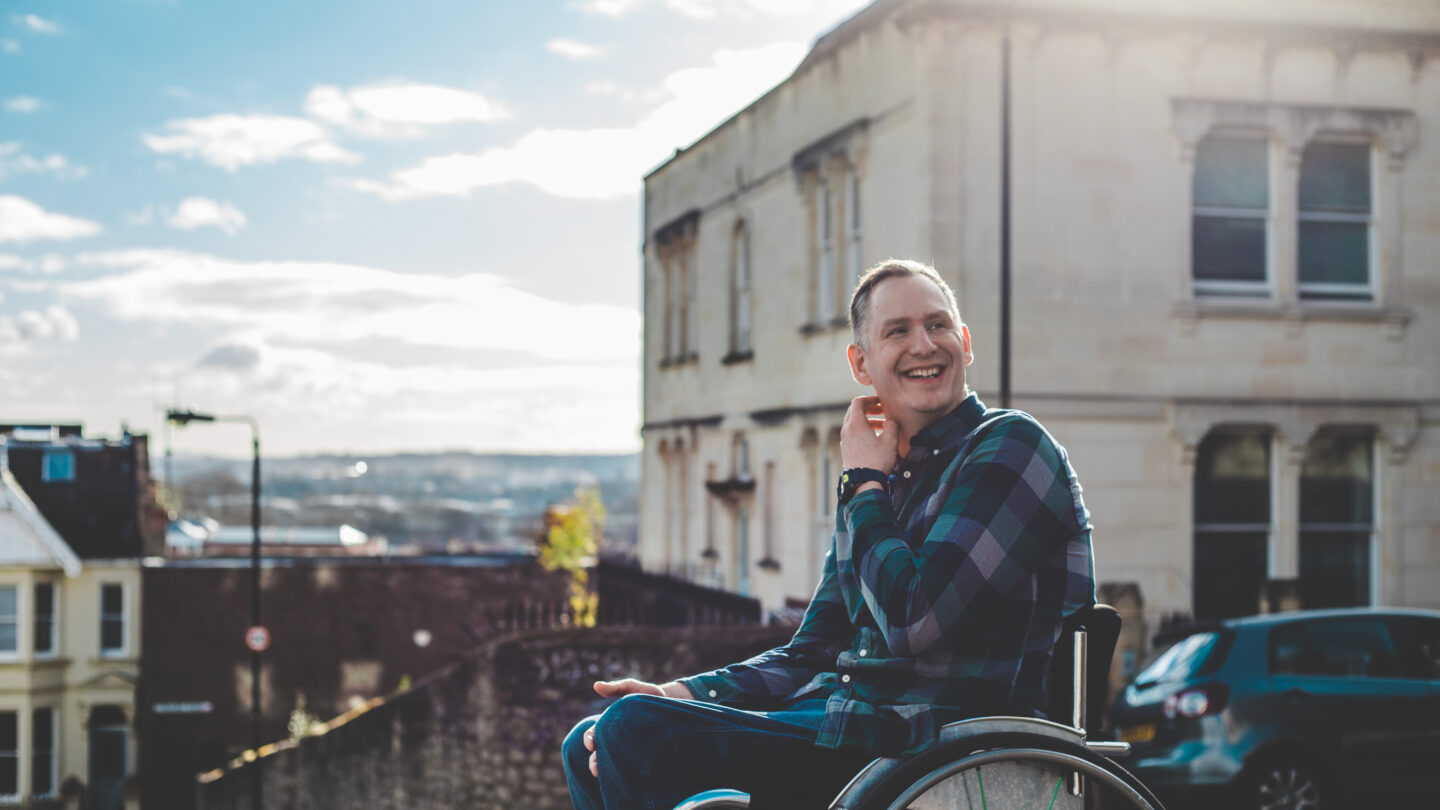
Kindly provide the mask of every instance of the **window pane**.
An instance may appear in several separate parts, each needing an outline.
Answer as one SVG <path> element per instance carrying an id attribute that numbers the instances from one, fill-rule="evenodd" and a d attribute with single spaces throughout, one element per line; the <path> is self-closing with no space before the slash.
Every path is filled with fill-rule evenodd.
<path id="1" fill-rule="evenodd" d="M 1416 617 L 1411 617 L 1408 622 L 1410 632 L 1420 659 L 1421 677 L 1432 679 L 1440 679 L 1440 620 Z"/>
<path id="2" fill-rule="evenodd" d="M 1371 210 L 1370 193 L 1370 161 L 1371 147 L 1367 144 L 1344 144 L 1313 142 L 1304 149 L 1300 170 L 1299 205 L 1301 211 L 1368 214 Z"/>
<path id="3" fill-rule="evenodd" d="M 0 712 L 0 752 L 12 752 L 18 750 L 18 715 L 14 712 Z"/>
<path id="4" fill-rule="evenodd" d="M 37 584 L 35 588 L 34 595 L 37 615 L 53 615 L 53 586 L 49 584 Z"/>
<path id="5" fill-rule="evenodd" d="M 1365 287 L 1369 282 L 1369 227 L 1367 223 L 1302 221 L 1299 225 L 1299 279 L 1302 284 L 1351 284 Z"/>
<path id="6" fill-rule="evenodd" d="M 1300 538 L 1300 586 L 1302 607 L 1306 609 L 1364 606 L 1370 604 L 1370 532 L 1301 531 Z"/>
<path id="7" fill-rule="evenodd" d="M 16 617 L 18 600 L 17 595 L 18 589 L 13 586 L 4 586 L 0 588 L 0 620 L 7 618 L 12 620 Z"/>
<path id="8" fill-rule="evenodd" d="M 1194 547 L 1194 612 L 1197 619 L 1208 620 L 1256 614 L 1261 588 L 1266 578 L 1268 536 L 1267 532 L 1196 532 Z"/>
<path id="9" fill-rule="evenodd" d="M 32 731 L 32 777 L 31 794 L 39 796 L 49 795 L 54 792 L 54 726 L 52 710 L 48 708 L 34 710 L 33 714 Z"/>
<path id="10" fill-rule="evenodd" d="M 1197 452 L 1194 511 L 1196 524 L 1268 524 L 1270 520 L 1270 440 L 1268 434 L 1258 433 L 1212 433 L 1202 440 Z"/>
<path id="11" fill-rule="evenodd" d="M 1195 278 L 1201 280 L 1249 281 L 1264 283 L 1266 279 L 1266 223 L 1263 219 L 1198 216 L 1193 219 L 1192 242 L 1192 271 Z"/>
<path id="12" fill-rule="evenodd" d="M 123 625 L 121 621 L 108 618 L 102 621 L 101 632 L 101 646 L 103 650 L 118 650 L 123 648 Z"/>
<path id="13" fill-rule="evenodd" d="M 15 623 L 12 621 L 8 623 L 0 623 L 0 651 L 7 652 L 14 652 L 18 650 L 18 641 L 17 628 Z"/>
<path id="14" fill-rule="evenodd" d="M 1398 677 L 1400 670 L 1395 648 L 1385 622 L 1380 619 L 1366 619 L 1319 622 L 1305 622 L 1278 626 L 1271 633 L 1271 670 L 1273 674 L 1331 677 Z"/>
<path id="15" fill-rule="evenodd" d="M 1267 143 L 1263 140 L 1219 137 L 1207 137 L 1197 146 L 1193 203 L 1198 207 L 1227 207 L 1264 209 L 1268 207 Z"/>
<path id="16" fill-rule="evenodd" d="M 1355 524 L 1370 526 L 1373 522 L 1373 497 L 1372 440 L 1367 434 L 1319 433 L 1307 445 L 1301 469 L 1300 492 L 1300 519 L 1302 524 Z"/>
<path id="17" fill-rule="evenodd" d="M 102 585 L 102 612 L 108 614 L 119 614 L 123 609 L 123 593 L 121 585 L 110 584 Z"/>
<path id="18" fill-rule="evenodd" d="M 0 754 L 0 795 L 9 796 L 18 795 L 18 757 L 14 754 Z"/>

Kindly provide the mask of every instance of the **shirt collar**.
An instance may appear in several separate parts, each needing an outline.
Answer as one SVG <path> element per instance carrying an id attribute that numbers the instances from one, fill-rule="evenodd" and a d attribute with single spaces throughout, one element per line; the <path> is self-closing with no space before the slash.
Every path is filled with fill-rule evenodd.
<path id="1" fill-rule="evenodd" d="M 955 443 L 979 426 L 987 409 L 975 392 L 970 392 L 957 407 L 916 434 L 910 441 L 911 447 L 936 448 Z"/>

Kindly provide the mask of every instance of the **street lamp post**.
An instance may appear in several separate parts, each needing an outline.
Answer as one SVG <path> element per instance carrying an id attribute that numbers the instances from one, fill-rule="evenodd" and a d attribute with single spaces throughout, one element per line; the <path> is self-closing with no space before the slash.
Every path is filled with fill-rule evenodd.
<path id="1" fill-rule="evenodd" d="M 214 423 L 219 422 L 244 423 L 251 428 L 253 453 L 251 499 L 251 607 L 250 628 L 262 627 L 260 566 L 261 546 L 260 523 L 260 447 L 258 425 L 254 418 L 246 416 L 220 416 L 192 411 L 169 410 L 166 414 L 166 423 L 183 426 L 192 422 Z M 258 810 L 261 806 L 262 773 L 258 755 L 262 740 L 261 717 L 261 684 L 262 652 L 251 646 L 251 736 L 250 747 L 256 758 L 252 765 L 252 806 Z"/>

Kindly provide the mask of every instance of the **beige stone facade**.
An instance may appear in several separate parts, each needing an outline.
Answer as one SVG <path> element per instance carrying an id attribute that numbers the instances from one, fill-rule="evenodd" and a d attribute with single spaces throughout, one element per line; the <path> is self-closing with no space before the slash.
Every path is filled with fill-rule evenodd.
<path id="1" fill-rule="evenodd" d="M 880 0 L 821 38 L 793 76 L 650 174 L 645 183 L 642 565 L 754 595 L 769 609 L 809 599 L 832 526 L 839 422 L 849 398 L 862 392 L 845 367 L 844 304 L 858 269 L 891 255 L 930 261 L 955 287 L 977 348 L 970 385 L 998 406 L 1001 35 L 1011 36 L 1013 405 L 1036 414 L 1070 452 L 1092 511 L 1099 581 L 1138 584 L 1149 626 L 1172 614 L 1204 613 L 1287 589 L 1309 599 L 1440 608 L 1440 90 L 1440 7 L 1427 0 L 1238 0 L 1161 4 L 1136 0 Z"/>

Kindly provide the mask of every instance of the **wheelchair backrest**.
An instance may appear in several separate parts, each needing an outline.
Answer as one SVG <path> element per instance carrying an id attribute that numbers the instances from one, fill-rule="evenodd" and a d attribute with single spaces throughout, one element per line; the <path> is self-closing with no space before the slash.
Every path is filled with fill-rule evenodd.
<path id="1" fill-rule="evenodd" d="M 1083 629 L 1087 634 L 1086 666 L 1084 676 L 1087 725 L 1098 728 L 1107 698 L 1110 666 L 1120 629 L 1121 619 L 1117 611 L 1109 605 L 1098 603 L 1081 609 L 1066 619 L 1054 650 L 1048 680 L 1047 712 L 1052 721 L 1071 724 L 1074 683 L 1074 635 Z"/>

